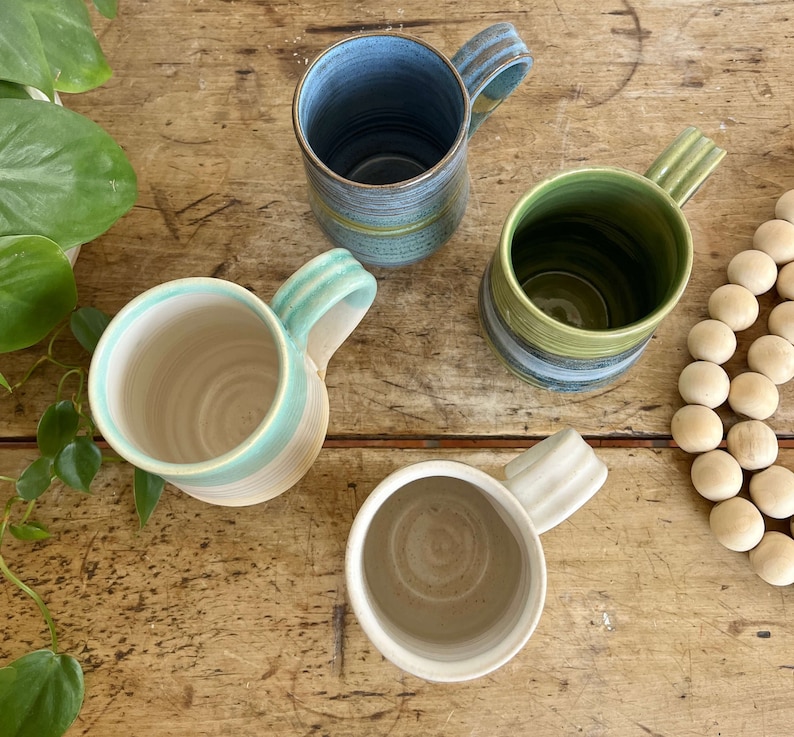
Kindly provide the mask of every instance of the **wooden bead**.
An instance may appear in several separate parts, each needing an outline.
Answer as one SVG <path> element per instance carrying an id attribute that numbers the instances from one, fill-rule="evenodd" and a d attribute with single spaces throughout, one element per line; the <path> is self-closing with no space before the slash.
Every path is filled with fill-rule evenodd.
<path id="1" fill-rule="evenodd" d="M 711 511 L 709 521 L 711 529 L 720 543 L 728 549 L 736 551 L 746 551 L 755 547 L 761 540 L 765 531 L 764 521 L 760 512 L 753 503 L 742 497 L 735 497 L 716 504 Z"/>
<path id="2" fill-rule="evenodd" d="M 776 282 L 776 288 L 779 295 L 785 299 L 794 299 L 794 262 L 790 262 L 782 267 L 778 274 Z"/>
<path id="3" fill-rule="evenodd" d="M 705 360 L 721 365 L 730 359 L 736 351 L 737 341 L 735 334 L 728 325 L 719 320 L 708 319 L 695 324 L 690 330 L 687 340 L 687 347 L 691 356 L 697 360 Z"/>
<path id="4" fill-rule="evenodd" d="M 776 203 L 774 213 L 776 218 L 785 220 L 794 223 L 794 189 L 783 194 Z"/>
<path id="5" fill-rule="evenodd" d="M 786 301 L 777 305 L 770 311 L 768 319 L 768 329 L 770 333 L 782 337 L 794 345 L 794 302 Z"/>
<path id="6" fill-rule="evenodd" d="M 760 542 L 750 553 L 750 564 L 755 573 L 769 584 L 779 586 L 786 586 L 794 583 L 794 539 L 783 533 L 775 531 L 765 532 Z"/>
<path id="7" fill-rule="evenodd" d="M 784 519 L 794 515 L 794 473 L 789 469 L 779 465 L 773 465 L 768 468 L 753 475 L 749 484 L 749 490 L 752 500 L 763 514 L 776 519 Z"/>
<path id="8" fill-rule="evenodd" d="M 713 292 L 708 301 L 708 312 L 710 317 L 724 322 L 735 332 L 739 332 L 748 328 L 755 322 L 759 312 L 759 306 L 756 297 L 746 288 L 737 284 L 727 284 L 719 287 Z"/>
<path id="9" fill-rule="evenodd" d="M 775 383 L 763 374 L 755 372 L 746 372 L 736 376 L 730 383 L 730 389 L 728 397 L 728 403 L 737 414 L 756 420 L 763 420 L 768 418 L 777 410 L 779 402 L 779 394 Z"/>
<path id="10" fill-rule="evenodd" d="M 760 250 L 746 250 L 735 255 L 729 263 L 727 270 L 727 274 L 729 282 L 743 286 L 754 295 L 764 294 L 774 286 L 778 277 L 778 269 L 772 257 Z"/>
<path id="11" fill-rule="evenodd" d="M 750 345 L 747 355 L 747 362 L 750 369 L 766 376 L 777 385 L 785 384 L 794 377 L 794 346 L 785 339 L 775 335 L 763 335 L 758 338 Z"/>
<path id="12" fill-rule="evenodd" d="M 781 219 L 773 219 L 762 223 L 756 230 L 753 236 L 753 247 L 766 253 L 773 258 L 776 264 L 780 265 L 788 263 L 794 259 L 794 223 Z"/>
<path id="13" fill-rule="evenodd" d="M 697 361 L 690 364 L 683 369 L 679 377 L 678 386 L 679 392 L 684 400 L 690 404 L 699 404 L 711 408 L 716 408 L 725 402 L 728 397 L 730 388 L 730 380 L 728 375 L 722 367 L 709 361 Z"/>
<path id="14" fill-rule="evenodd" d="M 742 470 L 735 458 L 725 451 L 720 449 L 715 449 L 697 456 L 694 460 L 691 467 L 691 477 L 694 488 L 703 497 L 713 502 L 723 501 L 737 495 L 742 487 L 744 478 Z"/>
<path id="15" fill-rule="evenodd" d="M 732 426 L 727 434 L 727 450 L 738 462 L 741 467 L 746 470 L 760 470 L 772 465 L 778 457 L 778 445 L 777 438 L 773 430 L 762 421 L 754 420 L 740 421 Z"/>
<path id="16" fill-rule="evenodd" d="M 678 446 L 687 453 L 703 453 L 714 449 L 722 442 L 723 430 L 722 421 L 714 410 L 701 405 L 691 404 L 680 408 L 673 416 L 671 423 L 671 433 Z"/>

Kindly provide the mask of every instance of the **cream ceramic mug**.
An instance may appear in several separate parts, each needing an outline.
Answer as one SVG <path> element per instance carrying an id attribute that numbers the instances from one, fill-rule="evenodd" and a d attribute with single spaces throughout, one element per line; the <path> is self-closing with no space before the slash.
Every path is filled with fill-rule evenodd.
<path id="1" fill-rule="evenodd" d="M 131 464 L 161 477 L 198 499 L 219 505 L 240 506 L 262 502 L 287 490 L 305 474 L 318 455 L 324 441 L 329 417 L 329 403 L 324 378 L 327 362 L 367 312 L 376 294 L 376 281 L 347 250 L 335 248 L 307 262 L 282 285 L 268 305 L 243 287 L 221 279 L 200 277 L 180 279 L 156 286 L 135 298 L 116 315 L 105 330 L 94 353 L 89 374 L 89 400 L 95 423 L 111 447 Z"/>
<path id="2" fill-rule="evenodd" d="M 346 552 L 346 579 L 349 601 L 363 630 L 382 655 L 407 672 L 430 681 L 455 682 L 478 678 L 502 666 L 526 644 L 538 622 L 545 602 L 546 568 L 539 535 L 566 519 L 597 492 L 606 479 L 607 468 L 579 434 L 566 428 L 526 451 L 505 465 L 503 482 L 464 463 L 442 460 L 423 461 L 401 468 L 382 481 L 365 500 L 352 525 Z"/>

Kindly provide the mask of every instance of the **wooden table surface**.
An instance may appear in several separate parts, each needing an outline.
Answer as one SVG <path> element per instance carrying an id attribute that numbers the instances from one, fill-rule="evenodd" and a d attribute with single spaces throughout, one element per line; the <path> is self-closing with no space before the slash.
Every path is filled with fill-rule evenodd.
<path id="1" fill-rule="evenodd" d="M 689 360 L 685 341 L 734 254 L 751 246 L 753 232 L 794 182 L 794 2 L 572 0 L 419 2 L 216 0 L 121 0 L 119 18 L 95 23 L 115 75 L 102 89 L 65 99 L 65 104 L 98 122 L 125 148 L 138 175 L 140 195 L 136 207 L 104 236 L 83 248 L 75 269 L 81 302 L 114 313 L 133 296 L 163 280 L 209 274 L 242 283 L 267 301 L 290 273 L 329 247 L 311 213 L 290 114 L 294 88 L 307 63 L 329 43 L 365 29 L 394 29 L 418 36 L 451 55 L 474 33 L 495 22 L 512 21 L 534 54 L 535 66 L 524 83 L 471 140 L 469 154 L 471 198 L 463 224 L 443 249 L 416 266 L 373 270 L 380 287 L 373 309 L 329 364 L 330 423 L 326 447 L 308 476 L 283 496 L 252 508 L 232 510 L 204 505 L 169 487 L 147 528 L 137 533 L 129 466 L 103 467 L 91 498 L 55 487 L 36 512 L 56 535 L 42 544 L 7 543 L 4 557 L 50 603 L 64 650 L 78 656 L 86 673 L 86 704 L 67 736 L 147 735 L 559 735 L 784 737 L 794 721 L 794 591 L 765 584 L 750 570 L 747 555 L 722 549 L 708 530 L 709 504 L 691 490 L 688 456 L 670 442 L 670 417 L 681 404 L 676 379 Z M 370 645 L 346 603 L 342 554 L 352 518 L 369 491 L 389 472 L 418 458 L 454 457 L 495 473 L 523 447 L 570 424 L 587 437 L 610 468 L 603 490 L 569 520 L 542 536 L 550 573 L 546 609 L 533 639 L 513 661 L 489 677 L 461 685 L 428 684 L 393 667 Z M 531 388 L 507 373 L 487 349 L 476 317 L 476 289 L 515 198 L 547 174 L 583 164 L 615 164 L 643 173 L 675 134 L 695 124 L 729 153 L 685 209 L 694 237 L 695 267 L 685 298 L 657 332 L 640 362 L 619 381 L 600 391 L 566 396 Z M 13 395 L 0 398 L 0 475 L 16 475 L 32 457 L 37 418 L 54 397 L 58 373 L 45 368 Z M 0 630 L 0 665 L 49 641 L 34 606 L 6 584 L 0 590 L 6 625 Z M 788 387 L 770 424 L 786 446 L 794 435 L 794 390 Z M 776 297 L 768 295 L 757 324 L 743 333 L 728 372 L 738 372 Z M 41 352 L 41 347 L 2 357 L 2 373 L 16 381 Z M 794 450 L 783 449 L 780 462 L 794 468 Z M 56 349 L 75 356 L 77 347 L 63 340 Z"/>

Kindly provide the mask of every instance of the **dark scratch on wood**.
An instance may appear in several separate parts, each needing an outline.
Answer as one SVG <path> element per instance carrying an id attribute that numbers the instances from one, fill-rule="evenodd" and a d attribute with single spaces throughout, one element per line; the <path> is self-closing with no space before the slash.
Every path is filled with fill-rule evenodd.
<path id="1" fill-rule="evenodd" d="M 174 212 L 178 215 L 184 214 L 188 210 L 194 207 L 208 199 L 213 196 L 214 193 L 210 193 L 190 203 L 184 207 Z"/>
<path id="2" fill-rule="evenodd" d="M 190 222 L 191 226 L 207 220 L 211 218 L 217 214 L 227 209 L 232 206 L 240 204 L 240 201 L 235 198 L 231 198 L 228 202 L 212 211 L 202 216 L 191 221 Z"/>
<path id="3" fill-rule="evenodd" d="M 209 138 L 198 140 L 192 140 L 182 139 L 170 136 L 167 136 L 161 133 L 160 135 L 163 139 L 173 143 L 181 144 L 186 145 L 204 145 L 210 143 L 215 139 Z"/>
<path id="4" fill-rule="evenodd" d="M 634 723 L 644 732 L 652 737 L 664 737 L 664 735 L 660 733 L 654 731 L 639 722 Z"/>
<path id="5" fill-rule="evenodd" d="M 90 541 L 87 547 L 82 560 L 80 568 L 83 588 L 85 588 L 87 580 L 93 577 L 93 572 L 89 572 L 87 564 L 88 557 L 93 547 L 95 541 L 100 531 L 96 531 Z"/>
<path id="6" fill-rule="evenodd" d="M 339 34 L 347 34 L 383 30 L 389 25 L 395 30 L 404 30 L 412 28 L 432 27 L 437 25 L 437 21 L 430 19 L 417 19 L 410 21 L 390 21 L 385 20 L 373 23 L 348 24 L 310 25 L 304 31 L 308 34 L 324 34 L 328 33 Z M 468 18 L 455 19 L 450 18 L 444 18 L 445 25 L 468 23 Z"/>
<path id="7" fill-rule="evenodd" d="M 169 232 L 176 241 L 180 241 L 178 224 L 176 220 L 174 212 L 169 208 L 168 199 L 165 193 L 161 190 L 153 188 L 153 194 L 155 203 L 158 210 L 161 214 Z"/>
<path id="8" fill-rule="evenodd" d="M 337 675 L 341 675 L 344 667 L 344 640 L 346 612 L 347 608 L 346 603 L 334 604 L 332 617 L 333 629 L 333 645 L 332 668 L 333 672 Z"/>

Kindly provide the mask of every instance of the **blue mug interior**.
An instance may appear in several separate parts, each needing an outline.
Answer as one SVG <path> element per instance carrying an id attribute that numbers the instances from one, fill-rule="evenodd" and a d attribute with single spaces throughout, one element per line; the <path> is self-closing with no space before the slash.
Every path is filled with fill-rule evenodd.
<path id="1" fill-rule="evenodd" d="M 372 34 L 348 39 L 328 49 L 308 70 L 299 90 L 297 121 L 309 148 L 326 167 L 342 178 L 364 184 L 377 185 L 392 184 L 420 176 L 443 159 L 468 127 L 468 97 L 463 83 L 449 61 L 420 41 L 390 34 Z"/>

